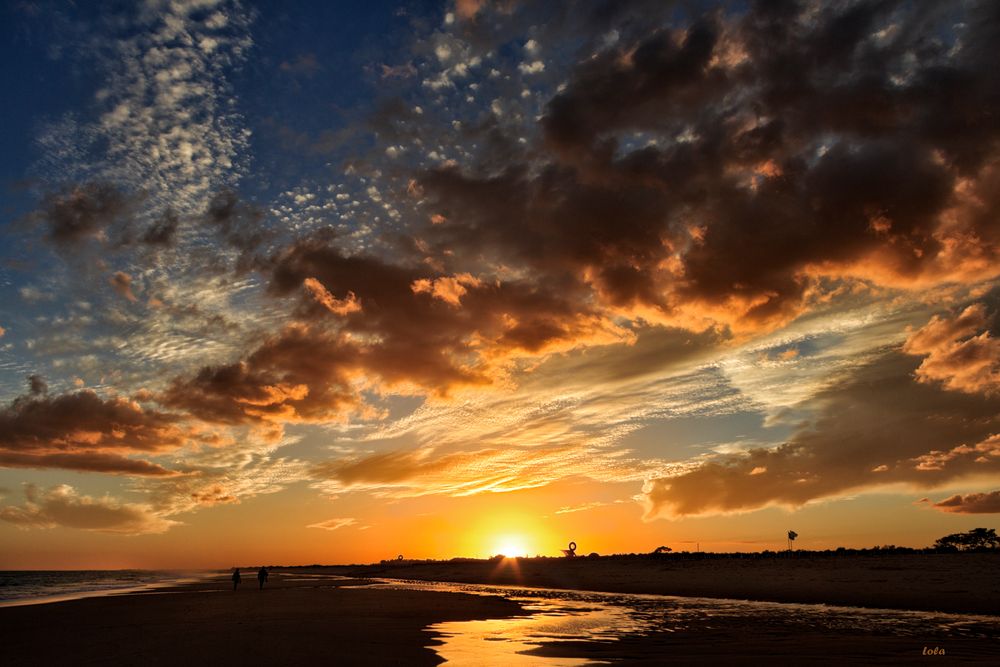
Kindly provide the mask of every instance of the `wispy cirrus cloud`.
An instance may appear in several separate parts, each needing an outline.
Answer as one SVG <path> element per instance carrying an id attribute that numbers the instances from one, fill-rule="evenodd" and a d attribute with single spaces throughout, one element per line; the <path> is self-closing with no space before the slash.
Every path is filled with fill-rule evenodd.
<path id="1" fill-rule="evenodd" d="M 338 530 L 338 529 L 355 525 L 359 522 L 354 518 L 334 518 L 308 525 L 307 528 L 315 528 L 330 531 Z"/>

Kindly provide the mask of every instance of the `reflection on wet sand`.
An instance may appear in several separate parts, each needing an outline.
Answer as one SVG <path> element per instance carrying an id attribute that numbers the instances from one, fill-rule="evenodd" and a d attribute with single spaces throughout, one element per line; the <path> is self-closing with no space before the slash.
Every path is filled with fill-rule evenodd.
<path id="1" fill-rule="evenodd" d="M 433 647 L 442 659 L 453 664 L 558 665 L 598 664 L 625 660 L 644 661 L 658 658 L 693 659 L 700 655 L 720 657 L 763 655 L 817 657 L 834 663 L 848 657 L 913 659 L 926 646 L 942 646 L 953 655 L 988 662 L 1000 648 L 1000 617 L 891 610 L 631 594 L 584 592 L 462 584 L 398 581 L 375 586 L 503 596 L 520 603 L 531 615 L 504 619 L 437 623 L 427 629 L 439 636 L 441 644 Z"/>

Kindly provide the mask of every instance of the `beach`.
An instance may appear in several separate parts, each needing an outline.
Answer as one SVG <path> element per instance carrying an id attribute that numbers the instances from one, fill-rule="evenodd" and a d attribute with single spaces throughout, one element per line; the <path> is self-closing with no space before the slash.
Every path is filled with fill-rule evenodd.
<path id="1" fill-rule="evenodd" d="M 47 604 L 0 608 L 0 631 L 5 665 L 75 664 L 140 665 L 195 664 L 252 665 L 329 663 L 354 665 L 489 664 L 573 665 L 578 664 L 697 664 L 705 661 L 839 664 L 874 662 L 911 662 L 939 654 L 989 665 L 1000 652 L 996 556 L 988 553 L 839 559 L 666 559 L 630 558 L 526 559 L 520 562 L 474 561 L 274 569 L 262 592 L 249 569 L 235 593 L 225 573 L 199 582 L 122 595 L 111 595 Z M 766 591 L 768 599 L 784 598 L 781 603 L 752 601 Z"/>

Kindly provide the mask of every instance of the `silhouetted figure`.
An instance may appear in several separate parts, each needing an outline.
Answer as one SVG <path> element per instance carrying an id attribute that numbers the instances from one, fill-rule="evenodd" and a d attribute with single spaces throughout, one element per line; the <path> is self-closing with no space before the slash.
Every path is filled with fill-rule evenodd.
<path id="1" fill-rule="evenodd" d="M 265 567 L 261 566 L 258 571 L 257 576 L 259 584 L 259 590 L 262 590 L 264 585 L 267 580 L 268 576 L 268 572 Z"/>
<path id="2" fill-rule="evenodd" d="M 238 568 L 236 568 L 233 573 L 231 577 L 233 582 L 233 590 L 236 591 L 238 586 L 241 582 L 241 576 L 240 572 Z"/>

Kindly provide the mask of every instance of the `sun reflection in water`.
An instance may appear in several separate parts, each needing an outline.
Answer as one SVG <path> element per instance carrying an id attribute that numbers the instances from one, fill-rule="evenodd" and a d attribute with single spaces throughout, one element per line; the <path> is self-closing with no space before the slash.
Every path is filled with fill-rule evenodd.
<path id="1" fill-rule="evenodd" d="M 615 641 L 619 633 L 626 629 L 638 631 L 626 612 L 613 608 L 596 608 L 590 604 L 560 601 L 558 607 L 548 600 L 538 604 L 524 604 L 526 610 L 534 612 L 531 616 L 474 621 L 444 622 L 431 625 L 428 629 L 438 635 L 442 644 L 433 648 L 446 663 L 457 664 L 536 665 L 568 666 L 605 663 L 585 658 L 558 656 L 558 643 L 578 642 Z M 537 654 L 544 646 L 546 655 Z"/>

